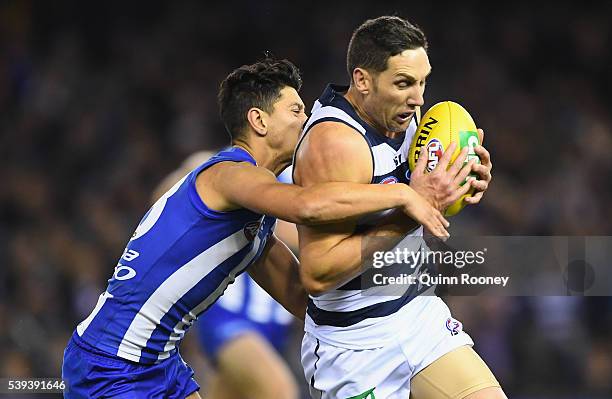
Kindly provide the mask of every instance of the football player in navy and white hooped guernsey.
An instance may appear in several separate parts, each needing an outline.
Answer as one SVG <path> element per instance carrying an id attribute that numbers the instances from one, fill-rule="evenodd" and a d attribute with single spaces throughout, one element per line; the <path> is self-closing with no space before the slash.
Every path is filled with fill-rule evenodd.
<path id="1" fill-rule="evenodd" d="M 348 398 L 355 399 L 506 398 L 499 384 L 486 365 L 471 348 L 473 342 L 451 315 L 445 303 L 433 294 L 434 286 L 425 296 L 418 284 L 408 284 L 400 291 L 362 281 L 362 260 L 372 253 L 376 241 L 368 238 L 381 236 L 401 243 L 402 247 L 416 252 L 424 245 L 423 231 L 418 222 L 404 221 L 381 214 L 377 219 L 371 218 L 322 226 L 298 226 L 302 282 L 311 295 L 308 305 L 302 349 L 302 362 L 312 397 L 326 399 Z M 428 154 L 421 154 L 414 171 L 410 173 L 407 163 L 408 149 L 417 126 L 416 114 L 422 105 L 426 79 L 431 70 L 427 54 L 427 41 L 422 31 L 404 19 L 397 17 L 381 17 L 364 22 L 354 33 L 349 44 L 347 59 L 350 86 L 329 85 L 315 104 L 294 155 L 294 182 L 305 187 L 324 182 L 340 181 L 378 184 L 407 183 L 442 212 L 473 186 L 478 192 L 465 200 L 471 204 L 478 204 L 491 179 L 491 164 L 488 152 L 482 147 L 475 148 L 483 165 L 470 161 L 463 167 L 467 149 L 449 166 L 456 144 L 451 144 L 432 173 L 424 173 Z M 470 172 L 477 173 L 482 180 L 460 186 Z M 402 269 L 405 273 L 422 271 L 420 264 Z"/>
<path id="2" fill-rule="evenodd" d="M 304 316 L 306 297 L 297 272 L 298 262 L 286 246 L 273 235 L 275 216 L 294 223 L 316 224 L 340 221 L 389 208 L 398 208 L 427 225 L 436 235 L 445 235 L 447 222 L 438 211 L 407 185 L 380 187 L 350 183 L 317 185 L 307 189 L 277 182 L 276 177 L 289 163 L 301 128 L 306 119 L 303 103 L 298 94 L 302 82 L 297 69 L 290 61 L 266 60 L 234 70 L 220 85 L 219 100 L 221 117 L 232 138 L 232 147 L 217 154 L 181 179 L 154 204 L 141 221 L 127 245 L 104 292 L 90 315 L 78 325 L 64 353 L 62 375 L 67 384 L 65 398 L 111 397 L 116 398 L 200 398 L 192 370 L 179 355 L 178 347 L 185 334 L 196 318 L 215 302 L 237 275 L 249 268 L 250 275 L 289 311 L 300 318 Z"/>

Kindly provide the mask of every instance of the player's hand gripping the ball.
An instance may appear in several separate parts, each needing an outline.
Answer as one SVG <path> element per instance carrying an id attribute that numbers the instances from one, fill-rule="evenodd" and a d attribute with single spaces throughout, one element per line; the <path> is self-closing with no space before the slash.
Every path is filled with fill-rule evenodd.
<path id="1" fill-rule="evenodd" d="M 469 204 L 476 204 L 480 202 L 492 179 L 492 164 L 489 152 L 481 144 L 473 149 L 480 158 L 481 163 L 473 165 L 472 171 L 479 175 L 480 180 L 472 179 L 470 183 L 471 185 L 476 191 L 475 195 L 465 198 L 465 202 Z M 479 135 L 480 143 L 482 143 L 484 139 L 484 131 L 481 129 L 477 129 Z"/>
<path id="2" fill-rule="evenodd" d="M 449 166 L 451 158 L 457 146 L 456 142 L 452 142 L 442 156 L 437 165 L 431 173 L 426 173 L 426 167 L 428 159 L 428 151 L 422 151 L 417 162 L 415 169 L 411 175 L 410 186 L 417 192 L 430 202 L 435 208 L 442 212 L 462 196 L 467 193 L 472 186 L 472 183 L 461 185 L 472 170 L 474 170 L 475 160 L 470 160 L 465 166 L 463 164 L 468 154 L 468 147 L 463 148 L 456 160 Z"/>

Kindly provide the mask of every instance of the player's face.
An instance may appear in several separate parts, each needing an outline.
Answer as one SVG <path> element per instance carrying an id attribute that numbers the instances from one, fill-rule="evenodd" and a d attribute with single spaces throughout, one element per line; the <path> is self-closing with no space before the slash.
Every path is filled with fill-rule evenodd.
<path id="1" fill-rule="evenodd" d="M 268 126 L 268 133 L 271 146 L 284 156 L 292 155 L 302 128 L 307 118 L 304 103 L 295 89 L 287 86 L 281 90 L 280 97 L 273 106 L 273 112 L 269 115 Z"/>
<path id="2" fill-rule="evenodd" d="M 377 128 L 384 132 L 402 132 L 406 130 L 414 115 L 416 107 L 424 104 L 423 96 L 427 77 L 432 71 L 426 51 L 422 48 L 412 49 L 388 58 L 387 69 L 373 76 L 373 91 L 366 96 L 364 105 L 366 112 L 373 118 Z"/>

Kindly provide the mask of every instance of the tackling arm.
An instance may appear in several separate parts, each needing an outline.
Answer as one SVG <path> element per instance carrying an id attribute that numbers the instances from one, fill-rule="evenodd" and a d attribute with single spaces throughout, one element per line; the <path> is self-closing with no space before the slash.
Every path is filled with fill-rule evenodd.
<path id="1" fill-rule="evenodd" d="M 299 273 L 299 262 L 293 254 L 283 242 L 277 239 L 275 235 L 272 235 L 269 240 L 260 259 L 248 268 L 249 275 L 266 291 L 278 302 L 297 318 L 304 320 L 307 298 L 307 294 L 300 280 Z"/>
<path id="2" fill-rule="evenodd" d="M 273 216 L 293 223 L 310 225 L 345 221 L 370 213 L 403 206 L 410 202 L 415 193 L 409 186 L 401 184 L 391 185 L 380 185 L 358 184 L 349 181 L 343 182 L 327 182 L 310 186 L 306 188 L 295 185 L 279 183 L 270 171 L 247 163 L 227 163 L 214 166 L 199 176 L 197 184 L 200 195 L 211 206 L 208 201 L 217 194 L 219 205 L 212 208 L 219 210 L 246 208 L 258 213 Z M 210 176 L 212 184 L 200 179 L 206 172 Z"/>

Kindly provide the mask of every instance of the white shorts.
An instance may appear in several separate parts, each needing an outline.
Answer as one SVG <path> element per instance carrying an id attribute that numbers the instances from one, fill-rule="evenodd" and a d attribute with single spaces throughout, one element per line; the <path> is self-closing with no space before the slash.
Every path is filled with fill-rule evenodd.
<path id="1" fill-rule="evenodd" d="M 408 399 L 410 391 L 410 380 L 417 373 L 440 357 L 463 345 L 473 345 L 473 341 L 462 329 L 461 323 L 452 318 L 449 309 L 443 301 L 432 301 L 426 320 L 407 320 L 406 323 L 419 323 L 420 329 L 408 328 L 404 331 L 399 331 L 395 337 L 380 348 L 357 350 L 344 348 L 327 343 L 307 332 L 302 340 L 302 363 L 312 399 L 346 399 L 350 398 L 379 399 Z"/>

